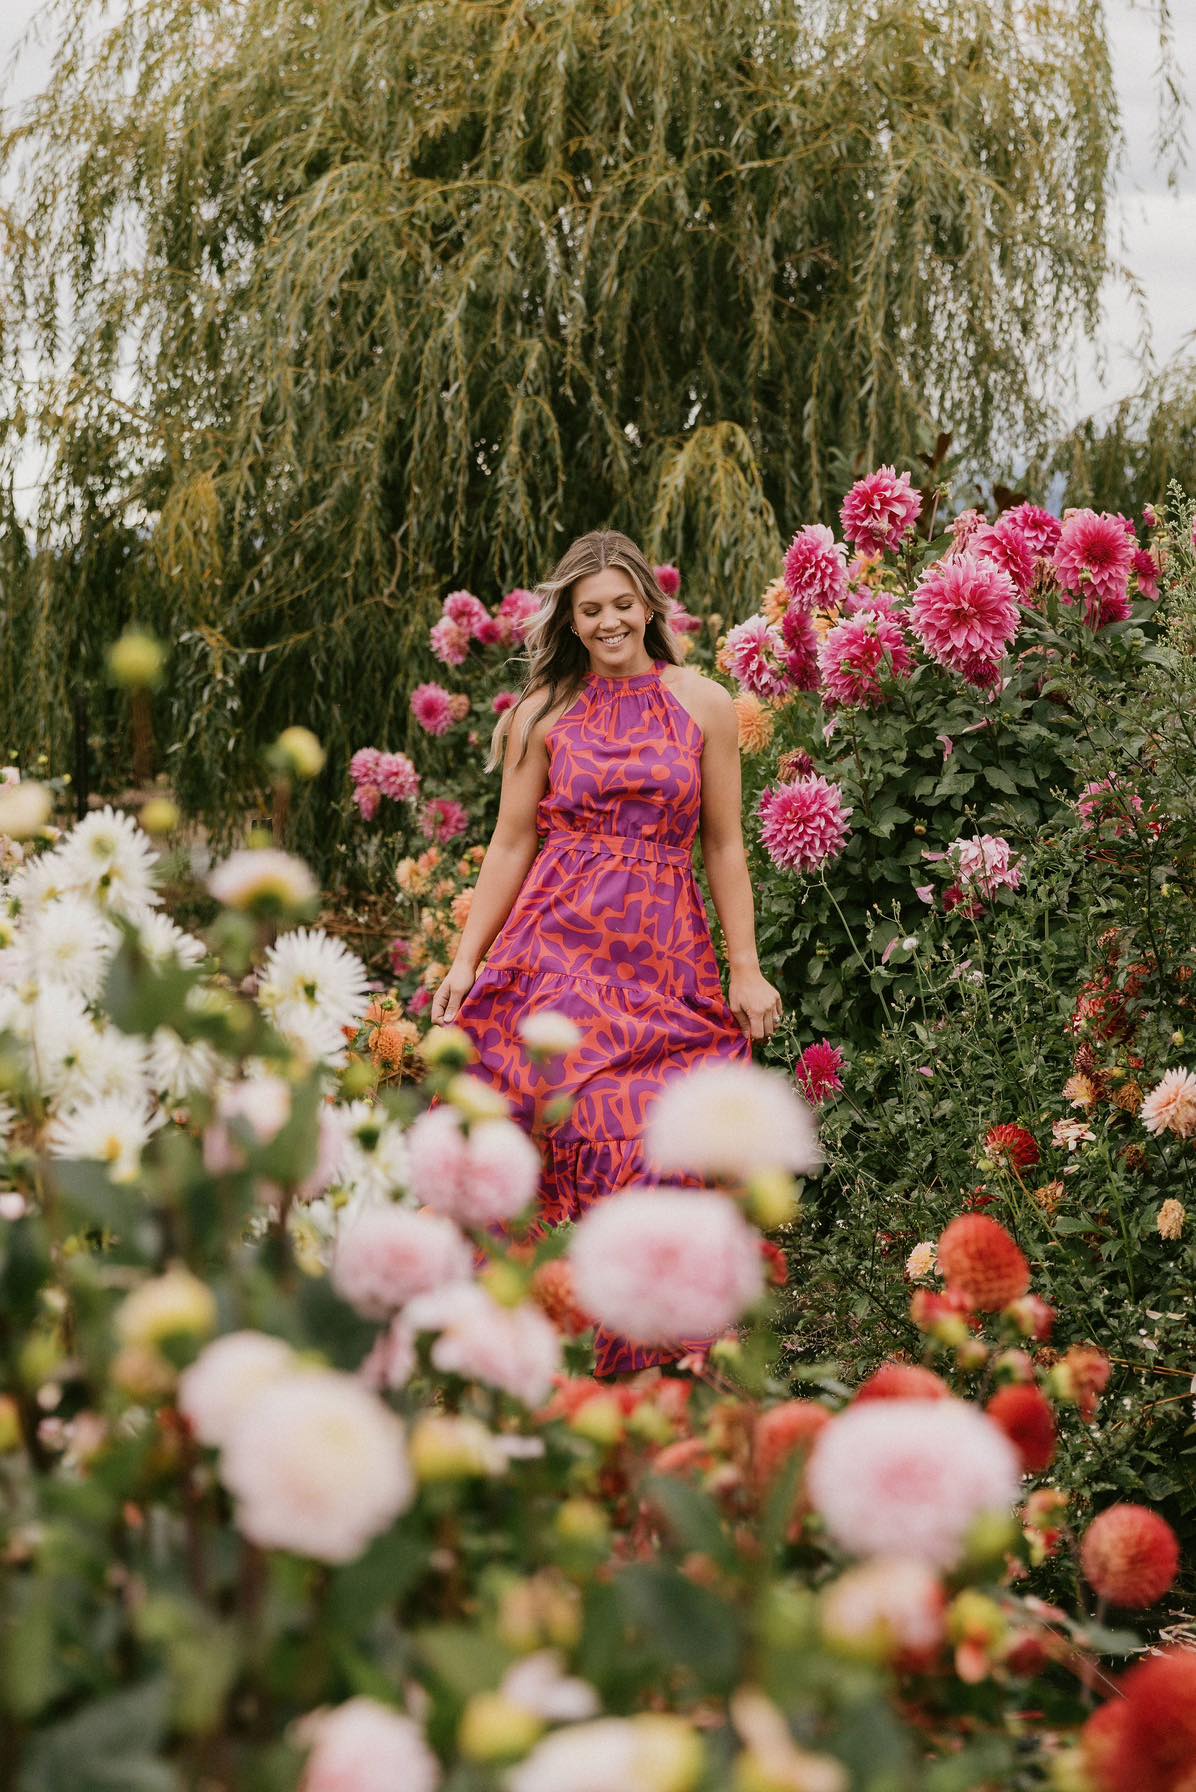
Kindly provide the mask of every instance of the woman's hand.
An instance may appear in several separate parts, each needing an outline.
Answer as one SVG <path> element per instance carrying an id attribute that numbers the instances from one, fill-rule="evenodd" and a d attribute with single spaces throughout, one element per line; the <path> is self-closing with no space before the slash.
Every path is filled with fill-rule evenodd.
<path id="1" fill-rule="evenodd" d="M 757 969 L 753 971 L 732 971 L 729 983 L 729 1004 L 739 1024 L 753 1041 L 767 1039 L 779 1023 L 783 1011 L 780 994 Z"/>
<path id="2" fill-rule="evenodd" d="M 433 1025 L 447 1025 L 452 1024 L 464 998 L 472 987 L 477 975 L 477 967 L 466 962 L 455 961 L 438 987 L 431 1007 L 430 1018 Z"/>

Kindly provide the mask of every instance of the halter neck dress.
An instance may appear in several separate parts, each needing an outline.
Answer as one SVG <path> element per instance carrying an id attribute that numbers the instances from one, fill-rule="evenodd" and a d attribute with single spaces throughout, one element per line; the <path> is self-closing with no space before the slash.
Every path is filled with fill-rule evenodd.
<path id="1" fill-rule="evenodd" d="M 692 852 L 700 818 L 702 729 L 662 679 L 662 660 L 649 672 L 620 678 L 588 673 L 578 698 L 548 730 L 549 788 L 536 810 L 541 848 L 455 1019 L 478 1051 L 471 1072 L 499 1089 L 541 1150 L 540 1220 L 550 1227 L 573 1220 L 594 1202 L 629 1183 L 704 1186 L 699 1177 L 656 1173 L 642 1136 L 653 1102 L 669 1080 L 713 1059 L 750 1061 L 751 1045 L 726 1002 Z M 545 1065 L 532 1062 L 519 1034 L 520 1021 L 542 1009 L 565 1013 L 582 1033 L 577 1048 Z M 598 1373 L 624 1372 L 675 1358 L 682 1352 L 656 1350 L 598 1333 Z M 563 1096 L 572 1102 L 566 1118 L 558 1117 Z"/>

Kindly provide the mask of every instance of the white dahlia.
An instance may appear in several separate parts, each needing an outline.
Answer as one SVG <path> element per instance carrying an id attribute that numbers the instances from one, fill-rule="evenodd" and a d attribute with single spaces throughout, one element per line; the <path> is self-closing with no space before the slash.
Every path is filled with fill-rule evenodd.
<path id="1" fill-rule="evenodd" d="M 113 925 L 87 896 L 71 893 L 39 906 L 21 927 L 16 948 L 16 970 L 18 977 L 25 977 L 38 986 L 63 985 L 89 1001 L 99 994 L 119 937 Z"/>
<path id="2" fill-rule="evenodd" d="M 369 999 L 368 980 L 364 964 L 343 943 L 320 929 L 300 928 L 281 935 L 266 955 L 258 986 L 258 1003 L 278 1032 L 305 1054 L 333 1063 L 343 1062 L 345 1050 L 344 1028 L 359 1026 Z"/>
<path id="3" fill-rule="evenodd" d="M 47 1134 L 47 1145 L 51 1155 L 63 1159 L 106 1163 L 112 1182 L 134 1182 L 139 1172 L 141 1154 L 155 1127 L 143 1103 L 132 1103 L 117 1096 L 84 1101 L 53 1120 Z"/>
<path id="4" fill-rule="evenodd" d="M 717 1063 L 674 1078 L 656 1101 L 646 1127 L 645 1143 L 658 1168 L 664 1172 L 677 1171 L 742 1181 L 761 1170 L 785 1170 L 802 1176 L 815 1172 L 823 1161 L 811 1110 L 784 1075 L 752 1064 Z"/>
<path id="5" fill-rule="evenodd" d="M 151 1035 L 146 1073 L 149 1084 L 154 1092 L 176 1101 L 183 1101 L 196 1093 L 210 1088 L 221 1070 L 222 1061 L 218 1053 L 204 1041 L 185 1042 L 173 1028 L 161 1026 Z"/>
<path id="6" fill-rule="evenodd" d="M 9 878 L 5 891 L 5 905 L 10 913 L 28 916 L 45 904 L 56 900 L 68 892 L 70 887 L 69 876 L 59 848 L 26 860 Z"/>
<path id="7" fill-rule="evenodd" d="M 406 1188 L 409 1172 L 409 1147 L 401 1127 L 380 1107 L 367 1101 L 355 1101 L 340 1109 L 346 1130 L 342 1175 L 345 1186 L 364 1202 L 386 1202 Z"/>
<path id="8" fill-rule="evenodd" d="M 153 884 L 158 859 L 142 829 L 128 815 L 107 805 L 79 822 L 57 849 L 70 887 L 91 894 L 103 908 L 136 920 L 148 909 L 162 901 Z"/>
<path id="9" fill-rule="evenodd" d="M 304 909 L 317 898 L 318 887 L 311 871 L 301 859 L 273 848 L 239 850 L 212 870 L 207 880 L 209 891 L 225 907 L 243 911 L 264 908 L 290 913 Z"/>
<path id="10" fill-rule="evenodd" d="M 151 912 L 138 919 L 138 938 L 143 951 L 152 964 L 161 969 L 172 957 L 184 966 L 197 966 L 207 957 L 207 948 L 201 940 L 181 928 L 163 912 Z"/>

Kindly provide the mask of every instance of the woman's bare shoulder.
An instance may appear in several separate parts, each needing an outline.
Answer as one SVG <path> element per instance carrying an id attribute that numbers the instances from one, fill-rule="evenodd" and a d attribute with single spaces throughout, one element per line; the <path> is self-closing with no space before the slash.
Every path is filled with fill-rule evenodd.
<path id="1" fill-rule="evenodd" d="M 719 719 L 733 713 L 733 702 L 731 694 L 726 687 L 696 668 L 684 665 L 667 667 L 663 675 L 669 687 L 704 729 Z"/>

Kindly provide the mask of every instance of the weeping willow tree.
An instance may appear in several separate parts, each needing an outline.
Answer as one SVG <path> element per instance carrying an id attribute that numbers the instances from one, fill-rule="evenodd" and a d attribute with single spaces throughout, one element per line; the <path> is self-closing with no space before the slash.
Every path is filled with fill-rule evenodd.
<path id="1" fill-rule="evenodd" d="M 9 446 L 32 433 L 48 457 L 38 528 L 38 597 L 8 604 L 1 699 L 22 748 L 62 756 L 72 677 L 87 679 L 97 644 L 135 614 L 176 641 L 172 684 L 158 711 L 184 797 L 236 807 L 257 776 L 260 741 L 288 722 L 310 720 L 332 747 L 326 784 L 297 819 L 322 846 L 348 751 L 368 738 L 403 744 L 410 684 L 429 672 L 424 633 L 442 591 L 463 584 L 488 597 L 537 577 L 576 532 L 604 523 L 685 564 L 688 592 L 741 615 L 774 567 L 781 533 L 827 512 L 856 468 L 910 456 L 945 426 L 978 464 L 1043 431 L 1076 318 L 1095 328 L 1117 116 L 1100 7 L 1087 0 L 263 0 L 143 0 L 97 34 L 90 0 L 50 0 L 61 42 L 48 89 L 2 146 L 16 211 L 0 222 L 10 277 L 0 302 Z M 23 385 L 32 358 L 49 374 Z"/>
<path id="2" fill-rule="evenodd" d="M 1136 393 L 1081 422 L 1053 449 L 1038 477 L 1061 474 L 1066 481 L 1066 502 L 1139 516 L 1145 503 L 1158 503 L 1174 479 L 1190 490 L 1196 480 L 1196 355 L 1182 355 Z"/>

